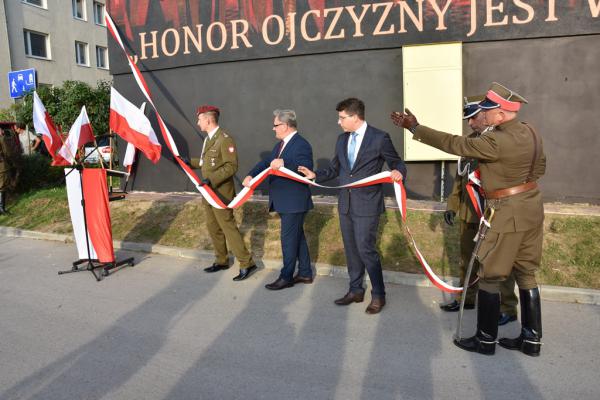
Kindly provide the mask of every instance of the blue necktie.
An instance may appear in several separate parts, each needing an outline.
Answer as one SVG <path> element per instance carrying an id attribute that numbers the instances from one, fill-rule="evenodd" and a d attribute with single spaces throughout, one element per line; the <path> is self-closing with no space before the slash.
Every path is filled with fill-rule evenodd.
<path id="1" fill-rule="evenodd" d="M 358 134 L 356 132 L 352 132 L 350 142 L 348 148 L 348 157 L 350 169 L 352 169 L 354 165 L 356 158 L 356 139 Z"/>

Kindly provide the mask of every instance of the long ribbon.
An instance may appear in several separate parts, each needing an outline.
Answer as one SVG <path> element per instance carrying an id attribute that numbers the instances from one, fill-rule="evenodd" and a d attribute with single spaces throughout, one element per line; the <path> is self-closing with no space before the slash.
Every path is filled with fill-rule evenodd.
<path id="1" fill-rule="evenodd" d="M 124 52 L 131 70 L 140 90 L 154 109 L 163 138 L 168 148 L 175 157 L 175 159 L 203 197 L 212 206 L 219 209 L 237 208 L 244 204 L 252 195 L 255 189 L 269 176 L 273 175 L 290 179 L 310 185 L 325 188 L 355 188 L 387 183 L 393 184 L 395 195 L 406 231 L 416 252 L 417 258 L 427 276 L 434 285 L 445 292 L 454 293 L 462 293 L 462 288 L 449 285 L 435 274 L 418 248 L 410 230 L 406 224 L 406 192 L 402 183 L 393 181 L 389 171 L 385 171 L 349 184 L 335 187 L 331 187 L 320 185 L 284 167 L 277 170 L 268 167 L 250 181 L 250 187 L 245 187 L 227 206 L 208 185 L 203 185 L 198 177 L 188 165 L 181 159 L 176 145 L 168 128 L 159 113 L 155 104 L 152 99 L 149 88 L 143 76 L 137 66 L 133 62 L 125 48 L 115 24 L 107 11 L 105 15 L 106 24 L 110 33 Z"/>
<path id="2" fill-rule="evenodd" d="M 396 199 L 401 215 L 404 226 L 416 253 L 417 258 L 429 280 L 437 287 L 442 290 L 449 293 L 461 293 L 463 288 L 450 285 L 437 276 L 428 263 L 423 255 L 420 251 L 409 228 L 406 223 L 406 192 L 402 182 L 394 182 L 389 171 L 382 172 L 346 185 L 331 187 L 318 184 L 284 167 L 277 170 L 267 168 L 252 179 L 249 184 L 249 187 L 245 187 L 228 205 L 229 208 L 238 208 L 251 197 L 255 189 L 270 175 L 278 176 L 304 183 L 313 186 L 332 189 L 349 188 L 356 188 L 363 187 L 385 183 L 393 184 Z"/>

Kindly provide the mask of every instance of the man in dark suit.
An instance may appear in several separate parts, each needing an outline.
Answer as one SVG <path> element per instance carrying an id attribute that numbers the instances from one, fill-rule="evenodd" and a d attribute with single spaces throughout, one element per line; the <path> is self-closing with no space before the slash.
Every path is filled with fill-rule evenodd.
<path id="1" fill-rule="evenodd" d="M 281 219 L 281 242 L 284 265 L 277 280 L 265 286 L 268 290 L 279 290 L 290 287 L 297 283 L 309 284 L 313 282 L 312 272 L 308 247 L 303 229 L 303 225 L 306 213 L 313 208 L 313 204 L 309 187 L 305 184 L 281 177 L 275 176 L 269 176 L 269 211 L 274 211 L 278 213 Z M 251 179 L 268 167 L 276 169 L 284 167 L 295 172 L 301 164 L 312 169 L 313 163 L 312 149 L 310 145 L 297 131 L 296 113 L 292 110 L 274 110 L 274 116 L 273 129 L 278 140 L 269 157 L 261 161 L 248 173 L 243 182 L 243 186 L 249 186 Z M 298 274 L 293 276 L 297 261 L 298 263 Z"/>
<path id="2" fill-rule="evenodd" d="M 338 203 L 339 217 L 350 281 L 349 290 L 345 296 L 335 301 L 336 305 L 347 305 L 364 301 L 363 279 L 366 268 L 372 285 L 372 301 L 365 311 L 370 314 L 379 313 L 385 304 L 385 291 L 380 258 L 376 246 L 379 218 L 385 209 L 381 184 L 359 188 L 349 189 L 340 189 Z M 340 185 L 348 184 L 381 172 L 384 162 L 386 162 L 395 181 L 401 181 L 406 175 L 406 167 L 393 146 L 389 134 L 367 124 L 365 120 L 365 105 L 360 99 L 350 98 L 339 103 L 336 108 L 338 112 L 338 123 L 345 132 L 338 137 L 334 156 L 329 167 L 315 172 L 301 165 L 298 170 L 311 179 L 316 178 L 317 182 L 325 181 L 338 177 Z"/>

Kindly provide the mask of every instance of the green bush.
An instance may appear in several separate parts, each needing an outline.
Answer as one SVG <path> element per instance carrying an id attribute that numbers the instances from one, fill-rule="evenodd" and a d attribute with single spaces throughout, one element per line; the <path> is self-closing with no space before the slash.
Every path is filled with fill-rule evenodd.
<path id="1" fill-rule="evenodd" d="M 64 169 L 62 168 L 49 166 L 51 162 L 50 158 L 42 156 L 38 154 L 32 154 L 34 155 L 23 156 L 21 164 L 21 172 L 18 180 L 16 192 L 20 193 L 24 193 L 35 189 L 55 187 L 60 186 L 64 180 Z"/>

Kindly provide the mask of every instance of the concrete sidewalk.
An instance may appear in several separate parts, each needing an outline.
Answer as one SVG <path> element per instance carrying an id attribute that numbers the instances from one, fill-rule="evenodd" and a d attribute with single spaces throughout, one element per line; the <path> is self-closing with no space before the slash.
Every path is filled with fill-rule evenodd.
<path id="1" fill-rule="evenodd" d="M 276 272 L 262 269 L 244 282 L 232 282 L 236 269 L 208 275 L 201 270 L 206 261 L 118 250 L 118 258 L 134 255 L 136 267 L 126 267 L 97 283 L 89 272 L 57 276 L 57 270 L 68 269 L 76 254 L 73 244 L 0 236 L 0 399 L 322 399 L 581 399 L 597 399 L 600 392 L 598 349 L 600 345 L 600 307 L 589 305 L 543 301 L 544 345 L 540 359 L 499 348 L 492 358 L 458 350 L 451 342 L 457 315 L 439 312 L 438 303 L 444 300 L 437 289 L 388 284 L 388 304 L 382 313 L 373 317 L 364 313 L 365 303 L 340 308 L 331 302 L 347 290 L 347 280 L 319 276 L 312 285 L 300 285 L 275 293 L 262 287 L 277 276 Z M 466 311 L 465 334 L 473 333 L 475 312 Z M 518 334 L 518 322 L 500 328 L 500 336 Z"/>
<path id="2" fill-rule="evenodd" d="M 119 249 L 180 257 L 195 260 L 201 260 L 208 265 L 213 262 L 213 253 L 208 251 L 181 248 L 145 243 L 114 241 L 115 249 Z M 600 290 L 541 285 L 541 295 L 543 300 L 600 305 Z M 9 227 L 0 226 L 0 236 L 29 238 L 33 239 L 57 241 L 65 243 L 74 241 L 73 236 L 69 235 L 30 231 Z M 423 274 L 416 274 L 384 270 L 384 282 L 390 283 L 422 287 L 434 287 L 430 280 Z M 345 267 L 335 266 L 323 263 L 318 263 L 314 266 L 317 275 L 343 278 L 347 278 L 347 271 Z M 258 262 L 260 267 L 273 270 L 281 270 L 281 260 L 273 260 L 263 259 Z M 458 285 L 458 277 L 444 277 L 447 282 L 452 281 L 454 285 Z"/>

